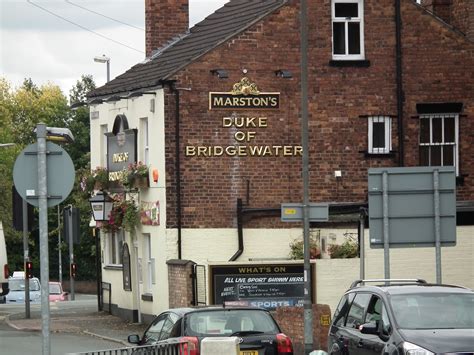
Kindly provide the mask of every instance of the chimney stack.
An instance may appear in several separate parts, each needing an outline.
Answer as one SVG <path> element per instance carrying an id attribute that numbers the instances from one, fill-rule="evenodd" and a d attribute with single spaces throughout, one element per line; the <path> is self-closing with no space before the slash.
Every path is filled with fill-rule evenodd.
<path id="1" fill-rule="evenodd" d="M 171 40 L 179 35 L 186 33 L 189 27 L 189 0 L 145 0 L 145 14 L 146 36 L 146 56 L 149 57 L 152 52 L 165 45 Z"/>

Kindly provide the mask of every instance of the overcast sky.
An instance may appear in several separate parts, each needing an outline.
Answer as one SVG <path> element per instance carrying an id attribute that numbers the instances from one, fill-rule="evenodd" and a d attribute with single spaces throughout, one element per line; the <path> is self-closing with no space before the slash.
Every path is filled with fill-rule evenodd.
<path id="1" fill-rule="evenodd" d="M 0 0 L 0 62 L 1 76 L 5 77 L 14 87 L 20 86 L 24 78 L 31 78 L 35 84 L 39 85 L 50 82 L 60 86 L 64 94 L 68 96 L 70 90 L 82 74 L 92 74 L 98 87 L 106 83 L 106 64 L 94 62 L 93 58 L 104 54 L 111 58 L 110 63 L 111 79 L 121 74 L 135 64 L 143 61 L 145 57 L 144 6 L 145 0 Z M 200 21 L 230 0 L 189 0 L 190 26 Z"/>

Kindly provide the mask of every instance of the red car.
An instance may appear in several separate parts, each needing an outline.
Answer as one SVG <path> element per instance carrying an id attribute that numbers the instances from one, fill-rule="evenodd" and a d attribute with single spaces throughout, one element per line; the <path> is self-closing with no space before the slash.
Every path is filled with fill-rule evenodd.
<path id="1" fill-rule="evenodd" d="M 49 282 L 49 301 L 51 302 L 66 301 L 68 300 L 68 293 L 63 291 L 63 289 L 61 283 L 57 282 Z"/>

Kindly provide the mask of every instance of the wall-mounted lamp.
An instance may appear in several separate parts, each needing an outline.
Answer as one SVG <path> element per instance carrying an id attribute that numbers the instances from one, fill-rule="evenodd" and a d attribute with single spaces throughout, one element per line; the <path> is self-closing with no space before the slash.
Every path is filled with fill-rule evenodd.
<path id="1" fill-rule="evenodd" d="M 110 213 L 113 207 L 113 201 L 105 192 L 99 191 L 96 195 L 90 198 L 89 200 L 93 214 L 94 221 L 108 221 Z"/>
<path id="2" fill-rule="evenodd" d="M 211 73 L 221 79 L 228 78 L 228 74 L 226 70 L 222 69 L 214 69 L 209 71 L 211 72 Z"/>
<path id="3" fill-rule="evenodd" d="M 291 78 L 292 78 L 292 73 L 288 70 L 280 69 L 274 72 L 277 77 L 286 78 L 284 79 Z"/>

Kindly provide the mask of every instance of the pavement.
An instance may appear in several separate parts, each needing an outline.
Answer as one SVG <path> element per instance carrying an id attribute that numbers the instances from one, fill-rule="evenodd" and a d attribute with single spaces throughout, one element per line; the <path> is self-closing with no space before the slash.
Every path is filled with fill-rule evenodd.
<path id="1" fill-rule="evenodd" d="M 125 346 L 133 346 L 126 341 L 129 334 L 137 334 L 141 336 L 148 325 L 144 324 L 131 323 L 105 312 L 98 312 L 86 311 L 76 313 L 56 314 L 50 315 L 50 332 L 81 333 L 107 340 L 123 344 Z M 26 319 L 24 312 L 13 314 L 5 316 L 5 322 L 12 328 L 22 331 L 41 331 L 42 327 L 41 312 L 32 312 L 30 319 Z"/>

